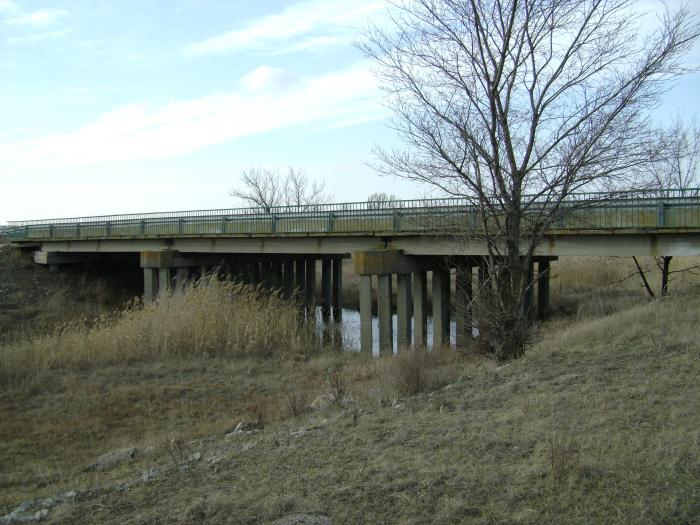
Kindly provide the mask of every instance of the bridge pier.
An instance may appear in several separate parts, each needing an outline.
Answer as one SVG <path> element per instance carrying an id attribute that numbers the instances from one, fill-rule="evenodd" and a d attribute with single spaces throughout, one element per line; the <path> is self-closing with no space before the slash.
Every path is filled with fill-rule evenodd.
<path id="1" fill-rule="evenodd" d="M 324 321 L 329 320 L 331 315 L 332 295 L 331 280 L 332 282 L 332 261 L 328 258 L 323 258 L 321 262 L 321 311 Z"/>
<path id="2" fill-rule="evenodd" d="M 283 294 L 285 298 L 289 299 L 293 297 L 294 285 L 294 260 L 290 258 L 286 258 L 283 263 Z"/>
<path id="3" fill-rule="evenodd" d="M 377 298 L 379 341 L 379 355 L 393 355 L 393 334 L 392 311 L 392 274 L 380 274 L 378 277 Z"/>
<path id="4" fill-rule="evenodd" d="M 448 268 L 435 268 L 432 273 L 432 301 L 433 323 L 433 350 L 444 348 L 450 346 L 450 273 Z"/>
<path id="5" fill-rule="evenodd" d="M 540 320 L 547 320 L 549 313 L 550 276 L 550 261 L 554 258 L 539 258 L 538 261 L 537 297 L 538 301 L 537 308 L 537 318 Z"/>
<path id="6" fill-rule="evenodd" d="M 170 290 L 171 286 L 171 282 L 170 267 L 166 267 L 158 269 L 159 280 L 158 285 L 158 294 L 162 294 L 166 293 Z"/>
<path id="7" fill-rule="evenodd" d="M 359 288 L 360 316 L 360 324 L 361 352 L 369 356 L 373 356 L 373 338 L 372 315 L 372 305 L 371 274 L 361 274 Z"/>
<path id="8" fill-rule="evenodd" d="M 342 319 L 342 269 L 343 261 L 342 257 L 334 257 L 332 260 L 332 306 L 333 320 L 339 323 Z"/>
<path id="9" fill-rule="evenodd" d="M 305 258 L 305 273 L 304 296 L 304 305 L 307 311 L 307 318 L 315 318 L 316 294 L 316 258 L 311 256 Z"/>
<path id="10" fill-rule="evenodd" d="M 411 323 L 412 315 L 411 273 L 399 273 L 397 276 L 397 351 L 404 350 L 411 346 L 412 332 L 412 327 Z"/>
<path id="11" fill-rule="evenodd" d="M 158 293 L 159 276 L 159 272 L 158 268 L 146 267 L 148 268 L 143 268 L 144 276 L 144 301 L 153 301 L 156 297 Z"/>
<path id="12" fill-rule="evenodd" d="M 413 272 L 413 332 L 414 347 L 417 349 L 427 349 L 427 272 L 423 270 Z"/>

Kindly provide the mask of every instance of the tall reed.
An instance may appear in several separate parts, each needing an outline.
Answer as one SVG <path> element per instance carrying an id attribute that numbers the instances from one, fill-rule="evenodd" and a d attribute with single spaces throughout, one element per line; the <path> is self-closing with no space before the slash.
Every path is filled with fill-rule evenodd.
<path id="1" fill-rule="evenodd" d="M 25 339 L 0 347 L 0 385 L 14 385 L 36 376 L 38 372 L 149 358 L 164 358 L 172 356 L 255 356 L 266 357 L 284 354 L 305 353 L 314 348 L 316 343 L 313 331 L 301 324 L 298 308 L 275 293 L 270 293 L 245 285 L 209 279 L 187 285 L 183 288 L 161 295 L 155 302 L 143 303 L 137 299 L 124 309 L 89 322 L 83 320 L 66 323 L 46 335 Z"/>

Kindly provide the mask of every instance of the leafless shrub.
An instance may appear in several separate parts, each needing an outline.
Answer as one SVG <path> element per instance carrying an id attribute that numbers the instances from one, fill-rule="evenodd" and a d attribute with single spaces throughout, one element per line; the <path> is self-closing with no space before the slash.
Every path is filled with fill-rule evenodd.
<path id="1" fill-rule="evenodd" d="M 307 390 L 298 386 L 293 386 L 286 396 L 286 408 L 289 415 L 293 417 L 297 417 L 303 414 L 309 408 L 311 396 Z"/>
<path id="2" fill-rule="evenodd" d="M 348 393 L 350 385 L 350 381 L 347 373 L 341 367 L 337 366 L 329 370 L 327 378 L 327 384 L 329 389 L 329 393 L 331 401 L 336 407 L 342 407 Z"/>

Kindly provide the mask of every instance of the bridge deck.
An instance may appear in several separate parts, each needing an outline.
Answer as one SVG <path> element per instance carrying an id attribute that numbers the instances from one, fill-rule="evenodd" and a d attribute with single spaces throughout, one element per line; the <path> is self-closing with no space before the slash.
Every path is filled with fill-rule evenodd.
<path id="1" fill-rule="evenodd" d="M 312 206 L 210 210 L 119 215 L 10 222 L 7 235 L 12 242 L 129 239 L 178 238 L 257 236 L 264 237 L 383 235 L 431 235 L 470 231 L 477 233 L 481 228 L 477 207 L 468 199 L 430 199 L 376 203 L 362 202 Z M 585 233 L 614 234 L 645 233 L 651 231 L 700 232 L 700 189 L 683 189 L 666 191 L 573 194 L 563 205 L 561 215 L 554 223 L 549 233 Z M 535 217 L 547 203 L 533 200 L 528 216 Z"/>

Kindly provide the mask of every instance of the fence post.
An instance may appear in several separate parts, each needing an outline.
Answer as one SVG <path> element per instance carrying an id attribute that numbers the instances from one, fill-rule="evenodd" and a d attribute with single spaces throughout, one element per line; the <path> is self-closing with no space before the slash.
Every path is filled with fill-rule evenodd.
<path id="1" fill-rule="evenodd" d="M 394 210 L 393 215 L 393 225 L 394 231 L 399 231 L 400 227 L 400 212 Z"/>

